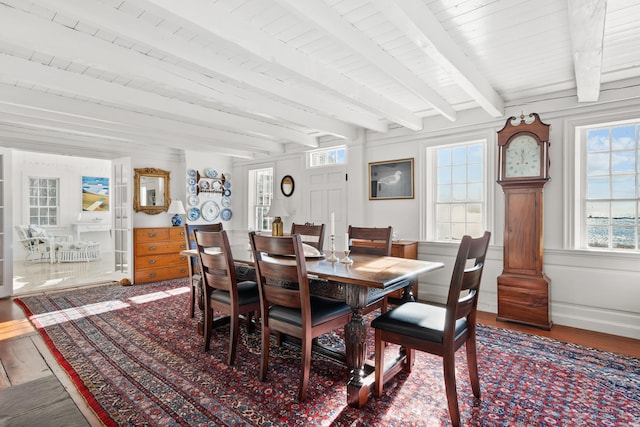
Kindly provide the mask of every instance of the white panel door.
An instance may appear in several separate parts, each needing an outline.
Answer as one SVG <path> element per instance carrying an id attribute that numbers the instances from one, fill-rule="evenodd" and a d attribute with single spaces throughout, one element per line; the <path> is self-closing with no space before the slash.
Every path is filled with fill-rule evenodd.
<path id="1" fill-rule="evenodd" d="M 331 213 L 334 213 L 335 223 L 335 250 L 340 251 L 344 250 L 345 243 L 343 239 L 348 227 L 347 208 L 346 165 L 330 167 L 325 167 L 314 169 L 308 169 L 306 174 L 307 180 L 305 206 L 307 221 L 318 224 L 322 223 L 326 224 L 324 250 L 331 250 L 330 236 L 331 230 Z"/>
<path id="2" fill-rule="evenodd" d="M 113 221 L 112 228 L 114 231 L 113 239 L 114 243 L 114 279 L 129 278 L 133 283 L 133 229 L 132 225 L 133 219 L 132 202 L 133 198 L 131 172 L 131 160 L 128 158 L 113 159 L 112 164 L 113 188 Z"/>

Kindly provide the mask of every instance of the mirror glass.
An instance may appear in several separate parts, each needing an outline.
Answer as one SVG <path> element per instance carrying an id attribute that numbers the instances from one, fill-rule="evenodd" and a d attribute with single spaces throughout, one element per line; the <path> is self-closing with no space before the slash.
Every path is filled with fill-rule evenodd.
<path id="1" fill-rule="evenodd" d="M 281 182 L 281 190 L 284 196 L 288 197 L 292 195 L 293 194 L 295 185 L 292 177 L 288 175 L 287 175 L 285 176 L 284 176 Z"/>
<path id="2" fill-rule="evenodd" d="M 134 210 L 137 212 L 144 212 L 150 214 L 158 214 L 162 212 L 166 212 L 170 203 L 169 186 L 169 176 L 170 172 L 161 169 L 149 168 L 143 168 L 139 169 L 135 169 L 134 184 Z"/>

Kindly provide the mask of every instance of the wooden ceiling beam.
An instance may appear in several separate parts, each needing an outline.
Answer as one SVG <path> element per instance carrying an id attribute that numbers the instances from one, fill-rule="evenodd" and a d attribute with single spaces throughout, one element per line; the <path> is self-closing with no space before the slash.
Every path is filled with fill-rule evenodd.
<path id="1" fill-rule="evenodd" d="M 607 0 L 568 0 L 569 27 L 571 38 L 578 102 L 594 102 L 599 99 L 602 67 L 604 29 Z"/>
<path id="2" fill-rule="evenodd" d="M 298 0 L 275 0 L 297 15 L 304 18 L 309 25 L 320 29 L 340 43 L 347 46 L 357 55 L 363 58 L 430 105 L 443 116 L 452 121 L 456 120 L 456 112 L 450 104 L 436 92 L 424 81 L 413 73 L 378 45 L 374 43 L 323 2 L 318 1 L 308 2 L 302 2 Z"/>
<path id="3" fill-rule="evenodd" d="M 501 97 L 448 33 L 423 0 L 373 0 L 377 7 L 397 28 L 404 32 L 409 39 L 446 71 L 450 74 L 453 80 L 466 92 L 488 113 L 493 117 L 502 117 L 504 113 L 504 103 Z"/>
<path id="4" fill-rule="evenodd" d="M 272 79 L 266 79 L 257 73 L 243 73 L 240 67 L 225 69 L 216 64 L 211 64 L 207 67 L 262 90 L 296 103 L 312 108 L 316 111 L 374 131 L 384 132 L 388 129 L 386 123 L 370 115 L 359 113 L 362 109 L 382 116 L 386 119 L 414 130 L 422 129 L 422 119 L 412 112 L 395 102 L 325 66 L 281 42 L 272 39 L 266 34 L 249 26 L 226 11 L 218 4 L 188 0 L 177 2 L 169 0 L 134 0 L 138 6 L 170 21 L 177 22 L 194 32 L 201 34 L 208 34 L 216 39 L 221 39 L 274 66 L 294 74 L 322 90 L 312 90 L 299 85 L 295 87 Z M 354 104 L 357 108 L 333 101 L 336 97 Z"/>

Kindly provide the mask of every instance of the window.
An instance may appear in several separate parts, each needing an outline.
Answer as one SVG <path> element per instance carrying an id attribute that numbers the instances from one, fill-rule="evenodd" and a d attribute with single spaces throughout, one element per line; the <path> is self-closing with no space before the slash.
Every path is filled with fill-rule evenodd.
<path id="1" fill-rule="evenodd" d="M 427 206 L 433 206 L 433 210 L 427 213 L 428 217 L 432 218 L 428 231 L 430 239 L 438 241 L 458 241 L 466 234 L 473 236 L 481 236 L 485 227 L 485 153 L 486 141 L 474 141 L 467 143 L 434 147 L 428 150 L 429 165 L 433 165 L 433 172 L 429 179 L 433 182 L 432 196 L 426 199 L 434 201 Z"/>
<path id="2" fill-rule="evenodd" d="M 309 168 L 326 166 L 331 166 L 339 164 L 346 164 L 346 146 L 339 146 L 326 149 L 311 151 L 307 152 L 307 165 Z"/>
<path id="3" fill-rule="evenodd" d="M 638 137 L 638 129 L 640 121 L 612 123 L 577 129 L 580 142 L 578 149 L 582 154 L 575 158 L 582 163 L 580 168 L 581 202 L 579 220 L 581 228 L 579 245 L 583 248 L 591 248 L 621 250 L 638 250 L 638 232 L 640 169 L 640 153 Z"/>
<path id="4" fill-rule="evenodd" d="M 59 183 L 59 179 L 55 178 L 45 178 L 29 177 L 29 223 L 34 225 L 47 226 L 54 226 L 58 225 L 58 206 L 59 198 L 58 194 Z"/>
<path id="5" fill-rule="evenodd" d="M 267 231 L 271 230 L 270 218 L 267 215 L 273 196 L 273 168 L 249 170 L 249 204 L 250 208 L 249 215 L 249 229 L 259 231 Z"/>

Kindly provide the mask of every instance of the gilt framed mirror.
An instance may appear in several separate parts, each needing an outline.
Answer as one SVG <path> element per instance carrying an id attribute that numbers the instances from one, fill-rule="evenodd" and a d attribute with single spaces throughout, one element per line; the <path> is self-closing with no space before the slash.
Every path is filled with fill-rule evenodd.
<path id="1" fill-rule="evenodd" d="M 155 215 L 167 211 L 171 201 L 170 196 L 170 172 L 161 169 L 151 168 L 136 168 L 134 178 L 134 198 L 133 203 L 134 211 Z"/>

